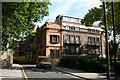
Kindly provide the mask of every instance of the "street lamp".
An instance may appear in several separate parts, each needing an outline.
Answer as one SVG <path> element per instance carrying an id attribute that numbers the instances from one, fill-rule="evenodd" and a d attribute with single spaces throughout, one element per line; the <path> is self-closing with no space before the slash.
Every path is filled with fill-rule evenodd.
<path id="1" fill-rule="evenodd" d="M 107 70 L 107 79 L 110 79 L 110 65 L 109 56 L 108 43 L 108 39 L 107 26 L 107 20 L 106 7 L 106 0 L 103 0 L 102 3 L 103 3 L 104 15 L 104 21 L 105 31 L 105 35 L 106 47 L 105 45 L 106 49 L 105 53 L 106 51 L 106 58 Z"/>

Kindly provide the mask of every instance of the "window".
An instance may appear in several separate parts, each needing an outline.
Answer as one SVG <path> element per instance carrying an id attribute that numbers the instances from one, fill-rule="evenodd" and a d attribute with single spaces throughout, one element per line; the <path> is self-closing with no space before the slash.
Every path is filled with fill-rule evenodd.
<path id="1" fill-rule="evenodd" d="M 75 31 L 80 31 L 80 29 L 81 28 L 77 27 L 76 26 Z"/>
<path id="2" fill-rule="evenodd" d="M 69 45 L 65 45 L 65 48 L 66 54 L 72 53 L 70 51 L 70 46 Z"/>
<path id="3" fill-rule="evenodd" d="M 71 46 L 71 53 L 74 54 L 75 54 L 75 46 Z"/>
<path id="4" fill-rule="evenodd" d="M 88 29 L 88 32 L 91 33 L 91 29 Z"/>
<path id="5" fill-rule="evenodd" d="M 99 30 L 96 30 L 96 33 L 99 34 Z"/>
<path id="6" fill-rule="evenodd" d="M 80 43 L 80 36 L 76 36 L 76 43 Z"/>
<path id="7" fill-rule="evenodd" d="M 92 33 L 95 33 L 95 31 L 96 30 L 92 29 Z"/>
<path id="8" fill-rule="evenodd" d="M 71 25 L 70 30 L 74 31 L 76 29 L 74 28 L 76 27 L 72 26 Z"/>
<path id="9" fill-rule="evenodd" d="M 80 52 L 80 46 L 76 46 L 76 54 L 79 54 Z"/>
<path id="10" fill-rule="evenodd" d="M 58 37 L 60 36 L 56 35 L 50 35 L 50 42 L 55 43 L 59 42 L 58 41 Z"/>
<path id="11" fill-rule="evenodd" d="M 68 21 L 71 21 L 71 19 L 72 18 L 68 17 Z"/>
<path id="12" fill-rule="evenodd" d="M 98 43 L 99 42 L 99 38 L 96 38 L 96 42 Z"/>
<path id="13" fill-rule="evenodd" d="M 60 57 L 59 52 L 59 50 L 56 50 L 56 58 L 59 58 Z"/>
<path id="14" fill-rule="evenodd" d="M 71 36 L 71 43 L 75 43 L 75 36 Z"/>
<path id="15" fill-rule="evenodd" d="M 69 30 L 70 28 L 70 26 L 66 25 L 66 30 Z"/>
<path id="16" fill-rule="evenodd" d="M 88 37 L 88 43 L 91 43 L 91 37 Z"/>
<path id="17" fill-rule="evenodd" d="M 59 50 L 50 50 L 50 57 L 53 58 L 59 58 L 60 57 L 60 53 Z"/>
<path id="18" fill-rule="evenodd" d="M 66 42 L 69 43 L 70 43 L 70 35 L 66 35 Z"/>
<path id="19" fill-rule="evenodd" d="M 95 38 L 92 38 L 92 43 L 95 43 Z"/>
<path id="20" fill-rule="evenodd" d="M 54 58 L 54 50 L 50 50 L 50 57 L 53 58 Z"/>
<path id="21" fill-rule="evenodd" d="M 66 29 L 66 26 L 63 26 L 63 29 Z"/>

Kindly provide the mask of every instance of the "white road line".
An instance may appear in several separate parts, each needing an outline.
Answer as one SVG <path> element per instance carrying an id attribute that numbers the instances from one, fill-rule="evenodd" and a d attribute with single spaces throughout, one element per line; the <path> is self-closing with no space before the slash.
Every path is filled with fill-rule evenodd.
<path id="1" fill-rule="evenodd" d="M 26 74 L 25 73 L 24 69 L 23 69 L 22 65 L 19 66 L 22 68 L 22 72 L 24 76 L 25 79 L 28 80 L 28 78 Z"/>

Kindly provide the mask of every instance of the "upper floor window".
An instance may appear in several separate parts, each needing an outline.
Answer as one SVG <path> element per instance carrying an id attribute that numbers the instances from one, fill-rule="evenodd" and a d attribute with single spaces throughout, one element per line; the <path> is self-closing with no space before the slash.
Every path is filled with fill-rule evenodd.
<path id="1" fill-rule="evenodd" d="M 66 29 L 66 26 L 63 26 L 63 29 Z"/>
<path id="2" fill-rule="evenodd" d="M 80 31 L 80 29 L 81 28 L 77 27 L 76 26 L 75 31 Z"/>
<path id="3" fill-rule="evenodd" d="M 76 36 L 76 43 L 80 43 L 80 36 Z"/>
<path id="4" fill-rule="evenodd" d="M 99 43 L 100 41 L 100 39 L 99 38 L 89 37 L 88 38 L 88 43 Z"/>
<path id="5" fill-rule="evenodd" d="M 70 35 L 66 35 L 66 42 L 69 43 L 70 43 Z"/>
<path id="6" fill-rule="evenodd" d="M 88 43 L 91 43 L 91 37 L 88 37 Z"/>
<path id="7" fill-rule="evenodd" d="M 66 30 L 69 30 L 70 28 L 70 26 L 66 25 Z"/>
<path id="8" fill-rule="evenodd" d="M 99 30 L 95 30 L 97 31 L 95 32 L 99 34 Z"/>
<path id="9" fill-rule="evenodd" d="M 59 42 L 58 41 L 59 36 L 57 35 L 50 35 L 50 42 L 55 43 Z"/>
<path id="10" fill-rule="evenodd" d="M 95 38 L 92 38 L 92 42 L 95 43 Z"/>
<path id="11" fill-rule="evenodd" d="M 89 29 L 88 28 L 88 32 L 91 33 L 95 33 L 99 34 L 99 30 Z"/>
<path id="12" fill-rule="evenodd" d="M 91 33 L 91 29 L 87 29 L 89 30 L 87 31 Z"/>
<path id="13" fill-rule="evenodd" d="M 94 29 L 90 30 L 93 32 L 91 33 L 95 33 L 95 30 Z"/>
<path id="14" fill-rule="evenodd" d="M 72 26 L 71 25 L 70 30 L 74 31 L 76 29 L 74 28 L 76 27 Z"/>
<path id="15" fill-rule="evenodd" d="M 71 43 L 75 43 L 75 36 L 71 36 Z"/>
<path id="16" fill-rule="evenodd" d="M 99 38 L 96 38 L 96 42 L 99 42 Z"/>

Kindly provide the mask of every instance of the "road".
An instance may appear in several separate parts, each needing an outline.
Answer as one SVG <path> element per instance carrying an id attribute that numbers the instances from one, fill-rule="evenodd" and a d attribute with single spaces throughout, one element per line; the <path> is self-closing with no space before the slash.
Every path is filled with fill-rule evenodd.
<path id="1" fill-rule="evenodd" d="M 22 64 L 23 70 L 23 71 L 25 74 L 24 75 L 26 79 L 24 80 L 83 80 L 81 79 L 71 75 L 60 72 L 54 69 L 40 69 L 36 68 L 36 65 L 26 64 Z"/>

